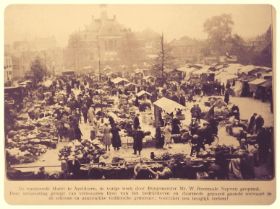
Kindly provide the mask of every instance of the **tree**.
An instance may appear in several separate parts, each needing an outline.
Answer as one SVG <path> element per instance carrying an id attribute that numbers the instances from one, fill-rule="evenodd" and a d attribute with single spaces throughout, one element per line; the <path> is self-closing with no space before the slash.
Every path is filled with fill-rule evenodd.
<path id="1" fill-rule="evenodd" d="M 154 61 L 153 68 L 157 77 L 161 78 L 163 82 L 165 79 L 165 75 L 164 70 L 169 68 L 173 68 L 174 66 L 174 59 L 171 54 L 171 49 L 169 45 L 164 41 L 164 38 L 163 33 L 160 39 L 160 44 L 158 54 Z"/>
<path id="2" fill-rule="evenodd" d="M 234 55 L 235 55 L 238 57 L 238 61 L 242 64 L 250 64 L 250 63 L 252 59 L 252 53 L 253 53 L 251 48 L 246 46 L 246 44 L 244 40 L 238 35 L 236 34 L 232 36 L 229 42 L 229 54 Z"/>
<path id="3" fill-rule="evenodd" d="M 272 67 L 272 30 L 271 25 L 266 32 L 266 33 L 261 36 L 264 41 L 263 40 L 263 44 L 259 51 L 256 51 L 254 56 L 253 59 L 253 64 L 258 65 L 262 65 L 270 67 Z"/>
<path id="4" fill-rule="evenodd" d="M 28 74 L 32 80 L 34 84 L 38 84 L 39 82 L 43 81 L 44 77 L 48 74 L 47 69 L 47 68 L 40 59 L 41 58 L 37 57 L 32 61 L 30 71 L 29 70 Z"/>
<path id="5" fill-rule="evenodd" d="M 230 14 L 223 14 L 219 16 L 214 16 L 211 18 L 206 20 L 204 24 L 204 31 L 208 34 L 208 38 L 207 40 L 208 46 L 215 55 L 223 55 L 227 52 L 228 52 L 229 48 L 228 44 L 231 39 L 232 35 L 232 27 L 234 23 Z"/>

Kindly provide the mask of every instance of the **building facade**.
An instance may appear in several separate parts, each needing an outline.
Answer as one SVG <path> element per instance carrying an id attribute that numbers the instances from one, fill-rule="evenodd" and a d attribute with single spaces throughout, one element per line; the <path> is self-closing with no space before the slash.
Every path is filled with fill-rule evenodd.
<path id="1" fill-rule="evenodd" d="M 123 27 L 116 19 L 116 16 L 111 17 L 113 18 L 108 17 L 107 13 L 106 8 L 102 8 L 100 18 L 95 18 L 93 15 L 92 18 L 91 23 L 85 26 L 84 30 L 76 32 L 70 35 L 69 41 L 64 53 L 64 62 L 66 67 L 73 70 L 80 71 L 84 69 L 91 69 L 95 71 L 99 68 L 99 60 L 102 65 L 102 69 L 106 66 L 111 65 L 118 62 L 118 51 L 121 46 L 122 40 L 125 34 L 128 30 Z"/>
<path id="2" fill-rule="evenodd" d="M 13 66 L 12 57 L 10 56 L 5 56 L 4 59 L 4 83 L 7 84 L 12 82 L 13 74 Z"/>

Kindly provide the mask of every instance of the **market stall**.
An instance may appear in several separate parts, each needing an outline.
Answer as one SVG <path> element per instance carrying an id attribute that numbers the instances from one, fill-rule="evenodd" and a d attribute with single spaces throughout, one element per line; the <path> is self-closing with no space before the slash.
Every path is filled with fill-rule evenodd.
<path id="1" fill-rule="evenodd" d="M 185 108 L 185 107 L 178 103 L 165 97 L 162 98 L 153 103 L 154 105 L 154 112 L 155 122 L 155 126 L 160 126 L 162 118 L 161 113 L 164 112 L 168 114 L 175 112 L 174 116 L 176 113 L 176 111 L 180 110 L 184 110 Z"/>

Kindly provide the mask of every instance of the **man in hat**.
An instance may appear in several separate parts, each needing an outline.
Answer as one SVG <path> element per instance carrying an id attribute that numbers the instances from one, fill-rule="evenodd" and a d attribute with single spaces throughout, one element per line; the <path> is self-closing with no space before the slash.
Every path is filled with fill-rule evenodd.
<path id="1" fill-rule="evenodd" d="M 140 126 L 139 125 L 137 129 L 135 129 L 133 136 L 134 141 L 133 144 L 134 153 L 132 154 L 137 154 L 137 150 L 140 156 L 142 150 L 143 144 L 143 139 L 145 136 L 143 131 L 142 131 Z"/>
<path id="2" fill-rule="evenodd" d="M 190 155 L 193 156 L 194 154 L 195 151 L 197 155 L 200 152 L 201 148 L 205 150 L 204 141 L 204 139 L 200 136 L 196 134 L 194 136 L 193 134 L 192 145 L 191 151 Z"/>
<path id="3" fill-rule="evenodd" d="M 84 123 L 87 123 L 88 117 L 88 108 L 86 104 L 87 103 L 84 103 L 81 108 L 82 116 L 83 114 Z"/>
<path id="4" fill-rule="evenodd" d="M 45 170 L 45 166 L 44 168 L 43 166 L 39 168 L 39 172 L 37 173 L 37 177 L 40 179 L 46 179 L 48 176 Z"/>
<path id="5" fill-rule="evenodd" d="M 134 129 L 137 130 L 140 125 L 139 117 L 140 115 L 141 114 L 137 113 L 134 119 L 133 125 L 134 123 Z"/>
<path id="6" fill-rule="evenodd" d="M 71 154 L 69 158 L 67 163 L 68 173 L 74 177 L 72 178 L 78 178 L 80 173 L 80 163 L 76 155 L 75 156 L 75 152 Z"/>

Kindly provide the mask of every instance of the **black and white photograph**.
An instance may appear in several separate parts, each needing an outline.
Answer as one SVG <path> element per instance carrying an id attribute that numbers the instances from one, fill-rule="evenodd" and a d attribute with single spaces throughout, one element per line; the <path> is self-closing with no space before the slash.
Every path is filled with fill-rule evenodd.
<path id="1" fill-rule="evenodd" d="M 48 5 L 24 4 L 22 5 L 10 5 L 5 9 L 4 22 L 4 90 L 5 175 L 8 181 L 89 180 L 190 180 L 245 181 L 249 180 L 262 181 L 274 180 L 275 169 L 274 134 L 274 73 L 274 56 L 275 32 L 272 5 L 237 5 L 139 4 L 90 4 Z"/>

